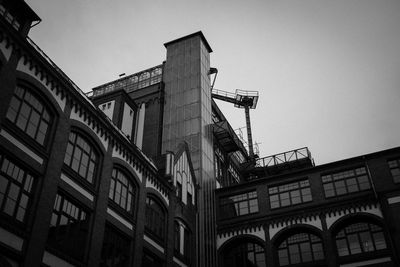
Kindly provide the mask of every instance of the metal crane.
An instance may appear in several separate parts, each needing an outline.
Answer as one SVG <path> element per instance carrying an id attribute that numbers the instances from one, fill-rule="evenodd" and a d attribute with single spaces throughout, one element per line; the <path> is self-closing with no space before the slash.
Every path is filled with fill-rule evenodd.
<path id="1" fill-rule="evenodd" d="M 216 78 L 218 71 L 216 68 L 210 68 L 209 74 L 215 74 L 211 88 L 212 98 L 221 100 L 227 102 L 233 103 L 235 107 L 240 108 L 245 108 L 246 127 L 248 140 L 249 151 L 249 155 L 252 161 L 255 159 L 253 144 L 251 127 L 250 118 L 250 109 L 255 109 L 258 101 L 259 95 L 258 91 L 248 91 L 236 89 L 235 93 L 232 93 L 221 90 L 215 89 L 214 86 Z"/>

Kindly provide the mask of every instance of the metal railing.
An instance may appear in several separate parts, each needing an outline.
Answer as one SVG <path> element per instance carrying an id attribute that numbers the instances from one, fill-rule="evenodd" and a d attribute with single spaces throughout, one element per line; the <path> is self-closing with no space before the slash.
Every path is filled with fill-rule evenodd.
<path id="1" fill-rule="evenodd" d="M 281 164 L 290 163 L 297 161 L 299 161 L 305 159 L 309 159 L 313 165 L 313 162 L 311 154 L 307 147 L 297 149 L 293 150 L 282 153 L 269 156 L 262 158 L 260 158 L 256 160 L 256 166 L 259 167 L 266 167 L 277 166 Z"/>

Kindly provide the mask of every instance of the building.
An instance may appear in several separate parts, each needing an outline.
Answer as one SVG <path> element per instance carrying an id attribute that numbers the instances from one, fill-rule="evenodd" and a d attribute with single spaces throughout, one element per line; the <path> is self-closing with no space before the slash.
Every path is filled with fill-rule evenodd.
<path id="1" fill-rule="evenodd" d="M 218 234 L 217 245 L 220 266 L 362 266 L 399 266 L 400 232 L 399 226 L 400 190 L 400 147 L 321 165 L 315 166 L 307 148 L 302 148 L 258 160 L 255 178 L 243 184 L 217 189 L 216 196 L 218 204 L 217 211 Z"/>
<path id="2" fill-rule="evenodd" d="M 40 17 L 22 0 L 1 0 L 0 6 L 0 88 L 2 96 L 0 108 L 0 266 L 257 266 L 399 266 L 400 238 L 399 227 L 396 223 L 400 207 L 400 147 L 316 167 L 307 148 L 300 149 L 259 159 L 252 145 L 249 110 L 257 106 L 258 93 L 238 91 L 234 95 L 213 88 L 218 69 L 210 67 L 211 47 L 202 33 L 197 32 L 166 43 L 166 59 L 158 65 L 93 88 L 89 93 L 84 93 L 28 36 L 30 28 L 40 22 Z M 215 100 L 227 101 L 246 110 L 248 145 L 231 127 Z"/>

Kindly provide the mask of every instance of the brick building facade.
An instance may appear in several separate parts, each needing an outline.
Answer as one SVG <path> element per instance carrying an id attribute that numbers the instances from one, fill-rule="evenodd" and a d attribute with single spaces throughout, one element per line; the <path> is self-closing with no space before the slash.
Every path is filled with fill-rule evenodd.
<path id="1" fill-rule="evenodd" d="M 310 152 L 305 148 L 263 158 L 252 157 L 215 102 L 210 79 L 217 69 L 210 67 L 211 48 L 201 31 L 166 43 L 166 59 L 158 65 L 93 88 L 89 93 L 85 93 L 28 37 L 29 29 L 41 20 L 23 0 L 2 0 L 0 4 L 0 224 L 0 266 L 270 266 L 398 266 L 400 251 L 400 191 L 400 147 L 315 167 Z"/>

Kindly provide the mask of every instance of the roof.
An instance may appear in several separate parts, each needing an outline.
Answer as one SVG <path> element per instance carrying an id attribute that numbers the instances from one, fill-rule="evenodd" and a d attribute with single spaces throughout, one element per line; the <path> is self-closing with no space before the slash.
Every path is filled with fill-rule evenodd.
<path id="1" fill-rule="evenodd" d="M 199 31 L 179 38 L 166 43 L 164 43 L 165 48 L 166 47 L 172 44 L 183 41 L 184 40 L 195 37 L 196 36 L 200 36 L 201 39 L 208 50 L 209 53 L 213 52 L 213 51 L 210 46 L 203 33 L 201 32 L 203 31 Z"/>

